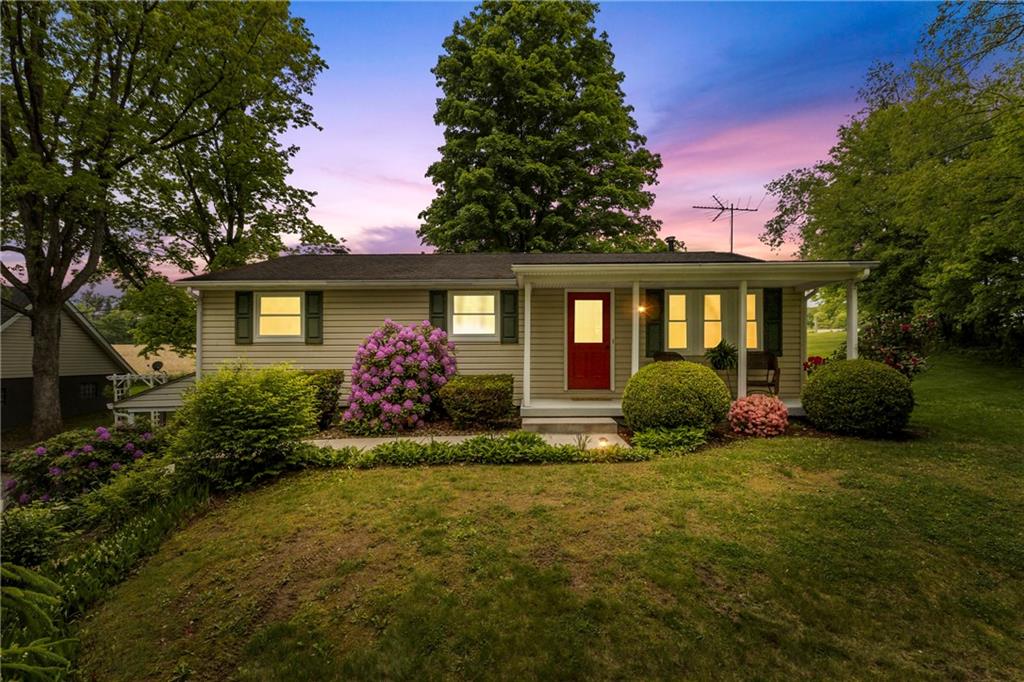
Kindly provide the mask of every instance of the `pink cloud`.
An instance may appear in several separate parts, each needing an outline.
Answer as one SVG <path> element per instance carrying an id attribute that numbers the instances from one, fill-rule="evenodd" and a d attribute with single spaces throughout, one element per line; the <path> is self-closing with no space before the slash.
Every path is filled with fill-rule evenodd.
<path id="1" fill-rule="evenodd" d="M 773 253 L 757 239 L 764 224 L 774 213 L 774 200 L 765 196 L 764 184 L 792 169 L 809 165 L 825 157 L 835 140 L 836 129 L 850 113 L 846 107 L 830 107 L 816 109 L 718 131 L 696 140 L 655 142 L 652 147 L 661 152 L 664 166 L 661 172 L 653 215 L 663 221 L 662 235 L 673 234 L 684 240 L 690 250 L 729 250 L 728 213 L 712 224 L 713 212 L 693 209 L 692 205 L 714 205 L 712 194 L 741 206 L 759 207 L 758 213 L 737 213 L 735 221 L 735 250 L 750 255 L 766 258 L 792 257 L 790 252 Z"/>

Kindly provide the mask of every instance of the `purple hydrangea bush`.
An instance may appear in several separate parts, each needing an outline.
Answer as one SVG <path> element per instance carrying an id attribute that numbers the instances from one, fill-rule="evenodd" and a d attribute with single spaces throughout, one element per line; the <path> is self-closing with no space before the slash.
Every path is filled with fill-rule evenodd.
<path id="1" fill-rule="evenodd" d="M 110 428 L 102 426 L 92 429 L 79 429 L 65 432 L 38 444 L 10 455 L 5 467 L 5 474 L 9 475 L 3 486 L 7 499 L 23 505 L 38 502 L 69 500 L 104 483 L 134 462 L 160 452 L 164 446 L 164 436 L 145 428 Z"/>
<path id="2" fill-rule="evenodd" d="M 346 430 L 359 434 L 389 432 L 420 427 L 430 414 L 437 392 L 456 372 L 455 347 L 445 332 L 424 321 L 415 325 L 404 325 L 387 319 L 382 326 L 367 337 L 357 350 L 351 373 L 352 386 L 349 401 L 342 416 Z"/>

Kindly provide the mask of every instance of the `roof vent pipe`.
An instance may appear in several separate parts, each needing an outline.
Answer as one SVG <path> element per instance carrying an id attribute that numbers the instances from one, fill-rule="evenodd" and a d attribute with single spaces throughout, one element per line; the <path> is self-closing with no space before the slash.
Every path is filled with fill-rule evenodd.
<path id="1" fill-rule="evenodd" d="M 667 246 L 668 252 L 675 252 L 676 248 L 677 240 L 675 236 L 669 236 L 665 239 Z"/>

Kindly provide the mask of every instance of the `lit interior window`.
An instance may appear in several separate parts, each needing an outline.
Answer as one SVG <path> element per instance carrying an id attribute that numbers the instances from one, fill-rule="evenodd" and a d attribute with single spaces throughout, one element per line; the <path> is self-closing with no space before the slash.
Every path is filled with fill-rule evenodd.
<path id="1" fill-rule="evenodd" d="M 746 345 L 748 349 L 755 349 L 759 347 L 757 316 L 757 299 L 756 295 L 748 292 L 746 300 Z"/>
<path id="2" fill-rule="evenodd" d="M 454 294 L 452 298 L 452 334 L 457 335 L 494 335 L 497 328 L 495 298 L 495 294 L 474 294 L 470 295 Z"/>
<path id="3" fill-rule="evenodd" d="M 688 325 L 686 319 L 686 294 L 668 294 L 668 348 L 676 350 L 685 350 L 687 346 Z"/>
<path id="4" fill-rule="evenodd" d="M 704 294 L 704 325 L 703 334 L 704 348 L 707 349 L 715 347 L 722 341 L 721 294 Z"/>
<path id="5" fill-rule="evenodd" d="M 574 303 L 574 343 L 601 343 L 603 339 L 603 301 L 599 300 L 577 299 Z"/>
<path id="6" fill-rule="evenodd" d="M 298 337 L 302 335 L 302 306 L 301 295 L 261 295 L 258 299 L 259 303 L 258 322 L 258 335 L 264 337 Z"/>

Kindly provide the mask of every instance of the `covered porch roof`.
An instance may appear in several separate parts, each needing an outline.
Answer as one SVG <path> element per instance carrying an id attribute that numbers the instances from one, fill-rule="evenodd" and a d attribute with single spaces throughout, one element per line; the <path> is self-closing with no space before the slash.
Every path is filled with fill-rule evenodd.
<path id="1" fill-rule="evenodd" d="M 511 266 L 519 287 L 524 288 L 527 282 L 538 288 L 590 285 L 637 284 L 645 288 L 669 288 L 685 283 L 699 283 L 703 286 L 735 287 L 743 280 L 748 288 L 778 287 L 795 288 L 806 291 L 828 284 L 863 280 L 878 263 L 874 261 L 751 261 L 723 263 L 681 262 L 667 263 L 518 263 Z"/>

